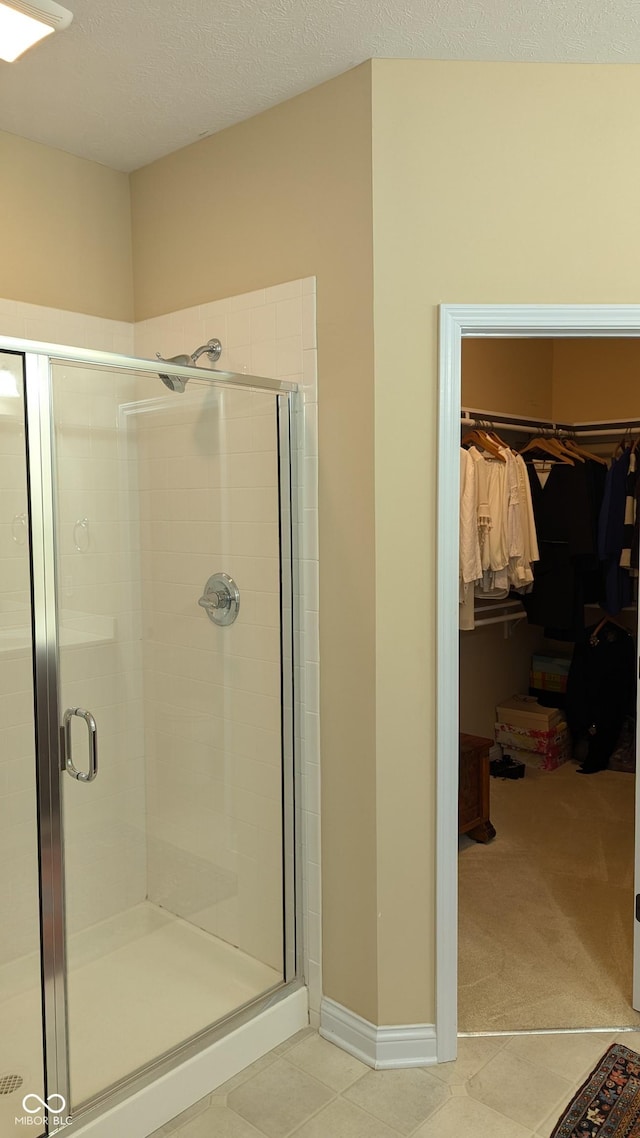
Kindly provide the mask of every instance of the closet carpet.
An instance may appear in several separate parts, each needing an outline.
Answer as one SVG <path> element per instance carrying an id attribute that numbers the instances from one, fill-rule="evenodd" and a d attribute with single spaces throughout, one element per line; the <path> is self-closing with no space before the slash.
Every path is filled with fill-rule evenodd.
<path id="1" fill-rule="evenodd" d="M 634 838 L 634 775 L 608 771 L 587 777 L 578 775 L 572 762 L 551 773 L 528 768 L 524 780 L 510 781 L 491 778 L 491 818 L 498 836 L 486 847 L 463 837 L 460 842 L 459 963 L 459 1031 L 508 1031 L 534 1029 L 638 1026 L 640 1015 L 631 1008 Z"/>

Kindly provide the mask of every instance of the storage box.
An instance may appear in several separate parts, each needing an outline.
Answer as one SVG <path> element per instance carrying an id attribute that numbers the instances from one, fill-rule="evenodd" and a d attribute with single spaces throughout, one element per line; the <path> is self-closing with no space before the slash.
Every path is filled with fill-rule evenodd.
<path id="1" fill-rule="evenodd" d="M 547 731 L 565 719 L 559 709 L 546 707 L 539 704 L 537 698 L 527 695 L 516 695 L 499 704 L 496 708 L 496 718 L 498 722 L 524 728 L 535 730 Z"/>
<path id="2" fill-rule="evenodd" d="M 504 751 L 508 752 L 514 748 L 520 751 L 527 751 L 533 754 L 549 756 L 550 764 L 546 769 L 554 769 L 569 757 L 569 739 L 566 722 L 562 722 L 552 727 L 549 731 L 527 728 L 521 728 L 511 724 L 496 723 L 495 732 L 496 741 L 500 743 Z"/>
<path id="3" fill-rule="evenodd" d="M 570 744 L 566 721 L 560 710 L 541 706 L 534 697 L 518 695 L 502 702 L 496 709 L 495 739 L 502 747 L 504 752 L 514 757 L 545 770 L 554 770 L 570 757 Z"/>
<path id="4" fill-rule="evenodd" d="M 564 695 L 566 691 L 571 658 L 563 656 L 553 656 L 534 654 L 532 658 L 530 673 L 530 687 L 543 692 L 552 692 Z"/>
<path id="5" fill-rule="evenodd" d="M 568 734 L 564 732 L 566 744 L 557 751 L 553 749 L 548 752 L 540 753 L 515 747 L 504 747 L 504 753 L 509 755 L 513 759 L 524 763 L 526 767 L 547 771 L 555 770 L 570 758 L 568 742 Z"/>

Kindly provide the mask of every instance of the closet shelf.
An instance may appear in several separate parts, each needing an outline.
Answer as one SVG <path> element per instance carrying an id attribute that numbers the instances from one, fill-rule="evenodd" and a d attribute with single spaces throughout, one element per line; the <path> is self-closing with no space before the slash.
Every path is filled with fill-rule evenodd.
<path id="1" fill-rule="evenodd" d="M 625 606 L 618 611 L 622 612 L 637 612 L 637 603 L 632 603 L 632 604 Z M 605 611 L 600 603 L 596 602 L 585 602 L 585 608 L 595 608 L 602 609 L 603 613 Z"/>
<path id="2" fill-rule="evenodd" d="M 508 598 L 502 600 L 490 600 L 486 602 L 478 601 L 474 608 L 474 623 L 475 627 L 518 621 L 525 618 L 526 614 L 524 607 L 519 600 Z"/>

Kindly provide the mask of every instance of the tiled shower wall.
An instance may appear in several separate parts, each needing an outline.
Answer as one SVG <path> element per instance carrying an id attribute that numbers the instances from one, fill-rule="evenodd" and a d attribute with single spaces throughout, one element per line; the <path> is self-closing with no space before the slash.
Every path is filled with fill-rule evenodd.
<path id="1" fill-rule="evenodd" d="M 297 381 L 303 384 L 303 400 L 298 413 L 298 449 L 293 467 L 296 484 L 297 532 L 302 569 L 297 594 L 297 648 L 300 670 L 297 679 L 296 733 L 301 762 L 305 958 L 312 1014 L 317 1019 L 320 1001 L 320 848 L 319 825 L 320 797 L 319 752 L 317 481 L 317 367 L 314 278 L 308 278 L 132 325 L 0 299 L 0 334 L 148 357 L 160 351 L 163 356 L 190 350 L 216 334 L 225 345 L 219 367 Z M 132 902 L 126 887 L 119 896 L 108 890 L 109 906 L 125 907 Z M 96 917 L 96 895 L 87 898 L 88 907 L 83 917 L 78 909 L 78 922 L 91 923 Z M 102 664 L 94 653 L 95 665 L 114 675 L 106 658 L 110 649 L 101 647 Z M 29 936 L 28 921 L 13 940 L 17 952 Z M 31 890 L 31 880 L 22 882 L 14 873 L 15 895 Z M 0 596 L 0 615 L 7 610 L 4 598 Z M 139 467 L 142 480 L 147 476 L 144 461 Z M 81 674 L 80 652 L 75 658 Z M 2 517 L 0 533 L 8 519 Z M 73 682 L 73 671 L 68 671 L 69 682 Z"/>
<path id="2" fill-rule="evenodd" d="M 298 452 L 293 456 L 297 539 L 302 571 L 296 598 L 297 657 L 302 663 L 295 681 L 298 698 L 295 721 L 303 787 L 303 874 L 306 962 L 312 1010 L 317 1013 L 320 1000 L 319 698 L 317 499 L 317 372 L 315 278 L 308 278 L 147 320 L 136 326 L 135 353 L 152 359 L 158 351 L 165 356 L 191 351 L 214 336 L 222 340 L 223 354 L 217 367 L 303 384 L 303 394 L 297 413 Z M 273 918 L 268 915 L 274 885 L 261 903 L 256 864 L 269 851 L 269 826 L 276 816 L 274 802 L 260 793 L 259 764 L 269 758 L 275 740 L 263 727 L 278 710 L 273 698 L 275 674 L 264 659 L 258 673 L 254 659 L 268 652 L 268 630 L 278 611 L 259 606 L 248 613 L 242 656 L 235 657 L 238 673 L 237 716 L 232 728 L 237 742 L 227 739 L 227 753 L 233 769 L 234 755 L 255 765 L 229 777 L 249 778 L 235 804 L 233 791 L 226 822 L 227 838 L 235 848 L 217 849 L 219 871 L 216 877 L 220 895 L 209 908 L 206 927 L 277 967 Z M 269 492 L 275 436 L 272 411 L 260 417 L 257 410 L 267 411 L 272 398 L 253 396 L 254 405 L 247 404 L 247 394 L 239 391 L 225 409 L 215 444 L 221 458 L 228 451 L 235 470 L 224 496 L 243 540 L 253 531 L 247 554 L 252 559 L 253 589 L 260 592 L 265 580 L 263 568 L 278 531 L 268 532 L 276 499 Z M 182 828 L 194 816 L 192 807 L 186 813 L 169 792 L 178 775 L 169 750 L 164 773 L 166 790 L 161 796 L 162 810 L 153 817 L 153 834 L 176 837 L 174 821 L 182 818 Z M 163 840 L 150 839 L 149 858 L 150 882 L 168 851 Z M 202 587 L 208 574 L 226 565 L 199 566 Z M 188 491 L 176 499 L 188 518 L 190 511 Z M 179 462 L 172 467 L 199 484 L 203 472 L 185 474 Z M 242 606 L 236 627 L 216 630 L 224 635 L 241 628 Z M 184 902 L 194 911 L 194 899 L 185 892 Z M 200 636 L 208 633 L 206 620 L 199 622 Z M 227 545 L 227 562 L 239 553 Z M 163 876 L 171 880 L 169 857 Z M 199 665 L 192 652 L 190 672 Z M 182 708 L 182 718 L 188 721 L 189 707 Z M 177 870 L 173 878 L 175 886 L 181 877 Z M 252 450 L 258 454 L 248 463 Z"/>
<path id="3" fill-rule="evenodd" d="M 274 397 L 241 391 L 222 391 L 190 384 L 186 392 L 140 401 L 136 417 L 141 484 L 143 626 L 148 807 L 148 898 L 280 971 L 282 950 L 279 567 L 277 434 Z M 219 570 L 232 576 L 241 592 L 237 621 L 225 627 L 212 623 L 197 602 L 209 577 Z"/>

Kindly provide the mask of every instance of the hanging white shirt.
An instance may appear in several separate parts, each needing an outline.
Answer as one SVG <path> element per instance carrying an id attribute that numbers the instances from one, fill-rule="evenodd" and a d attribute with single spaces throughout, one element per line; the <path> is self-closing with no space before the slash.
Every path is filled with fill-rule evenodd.
<path id="1" fill-rule="evenodd" d="M 476 464 L 469 452 L 461 447 L 460 452 L 460 523 L 459 586 L 460 592 L 459 627 L 464 630 L 470 630 L 475 627 L 474 614 L 474 584 L 482 575 L 478 520 L 478 489 L 476 473 Z"/>

